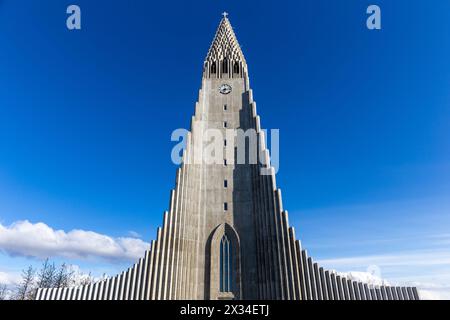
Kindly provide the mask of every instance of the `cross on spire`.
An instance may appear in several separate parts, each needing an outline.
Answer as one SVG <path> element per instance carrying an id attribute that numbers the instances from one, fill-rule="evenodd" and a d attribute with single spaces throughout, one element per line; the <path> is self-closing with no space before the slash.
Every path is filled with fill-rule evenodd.
<path id="1" fill-rule="evenodd" d="M 228 18 L 227 17 L 229 14 L 226 12 L 223 12 L 222 14 L 224 18 Z"/>

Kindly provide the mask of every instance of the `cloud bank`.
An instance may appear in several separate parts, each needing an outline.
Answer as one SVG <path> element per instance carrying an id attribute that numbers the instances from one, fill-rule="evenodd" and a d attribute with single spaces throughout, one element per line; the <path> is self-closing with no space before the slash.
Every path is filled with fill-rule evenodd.
<path id="1" fill-rule="evenodd" d="M 144 252 L 149 248 L 149 244 L 137 238 L 125 237 L 114 238 L 109 236 L 90 231 L 80 230 L 76 229 L 68 232 L 61 230 L 55 230 L 44 223 L 32 223 L 26 220 L 24 221 L 18 221 L 6 227 L 0 223 L 0 251 L 12 256 L 17 256 L 32 257 L 41 259 L 48 258 L 57 257 L 73 259 L 87 259 L 98 258 L 111 261 L 133 261 L 143 256 Z"/>
<path id="2" fill-rule="evenodd" d="M 21 278 L 20 274 L 13 272 L 4 272 L 0 271 L 0 284 L 3 284 L 9 286 L 17 285 L 21 280 Z"/>

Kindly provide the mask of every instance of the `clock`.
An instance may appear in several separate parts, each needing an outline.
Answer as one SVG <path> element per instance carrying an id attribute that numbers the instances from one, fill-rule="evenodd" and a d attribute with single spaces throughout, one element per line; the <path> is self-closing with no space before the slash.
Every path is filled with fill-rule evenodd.
<path id="1" fill-rule="evenodd" d="M 222 84 L 219 89 L 219 92 L 222 94 L 227 94 L 231 93 L 232 89 L 232 87 L 230 85 L 226 84 Z"/>

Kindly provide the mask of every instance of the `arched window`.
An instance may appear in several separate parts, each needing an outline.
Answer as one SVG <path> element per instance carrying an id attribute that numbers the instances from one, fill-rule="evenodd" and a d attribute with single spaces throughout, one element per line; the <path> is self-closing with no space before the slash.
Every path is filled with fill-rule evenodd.
<path id="1" fill-rule="evenodd" d="M 223 64 L 222 73 L 228 73 L 228 60 L 226 58 L 223 60 Z"/>
<path id="2" fill-rule="evenodd" d="M 222 238 L 220 244 L 220 292 L 231 292 L 232 274 L 232 255 L 230 242 L 226 234 Z"/>
<path id="3" fill-rule="evenodd" d="M 240 63 L 236 62 L 234 64 L 233 70 L 234 68 L 233 72 L 237 74 L 239 73 L 239 64 Z"/>
<path id="4" fill-rule="evenodd" d="M 216 62 L 212 62 L 211 69 L 211 73 L 214 74 L 216 73 Z"/>

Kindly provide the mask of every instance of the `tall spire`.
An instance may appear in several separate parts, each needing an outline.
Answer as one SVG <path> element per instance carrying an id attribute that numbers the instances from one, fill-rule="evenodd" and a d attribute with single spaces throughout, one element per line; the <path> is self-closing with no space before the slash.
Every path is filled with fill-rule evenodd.
<path id="1" fill-rule="evenodd" d="M 226 60 L 233 63 L 237 62 L 241 64 L 245 64 L 245 59 L 234 32 L 228 18 L 228 13 L 224 12 L 213 41 L 208 52 L 205 62 L 209 62 L 210 64 L 213 62 L 220 62 Z"/>

